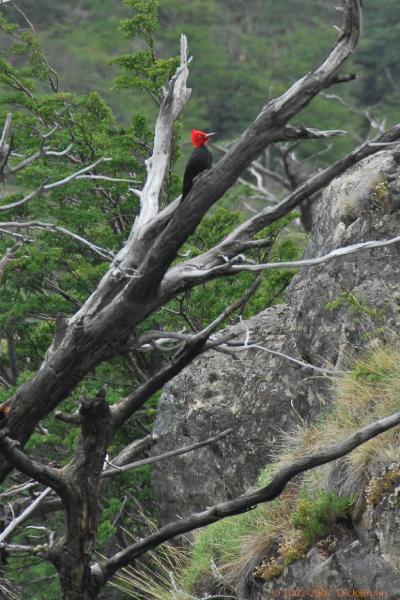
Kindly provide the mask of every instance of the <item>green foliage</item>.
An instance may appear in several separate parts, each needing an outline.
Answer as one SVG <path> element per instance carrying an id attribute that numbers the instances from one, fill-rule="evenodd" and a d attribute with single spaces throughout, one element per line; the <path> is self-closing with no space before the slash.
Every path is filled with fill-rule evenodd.
<path id="1" fill-rule="evenodd" d="M 154 48 L 154 40 L 153 35 L 159 28 L 157 10 L 159 3 L 157 0 L 125 0 L 125 4 L 134 10 L 134 16 L 121 22 L 121 29 L 128 37 L 141 36 L 146 42 L 150 48 Z"/>
<path id="2" fill-rule="evenodd" d="M 36 561 L 27 568 L 26 565 L 26 559 L 22 558 L 15 558 L 12 562 L 12 566 L 7 568 L 7 574 L 11 582 L 15 583 L 17 588 L 26 590 L 25 594 L 29 594 L 29 600 L 43 600 L 44 596 L 48 600 L 58 600 L 61 596 L 61 591 L 55 569 L 50 563 L 42 561 Z"/>
<path id="3" fill-rule="evenodd" d="M 75 179 L 67 185 L 38 195 L 5 218 L 53 223 L 89 240 L 110 253 L 117 251 L 128 236 L 137 213 L 138 201 L 128 189 L 133 178 L 138 187 L 142 187 L 145 174 L 144 161 L 152 150 L 153 128 L 142 115 L 135 115 L 129 125 L 121 126 L 98 91 L 91 91 L 86 94 L 58 91 L 39 44 L 33 36 L 24 34 L 7 48 L 0 60 L 0 121 L 10 109 L 13 113 L 13 150 L 17 154 L 9 160 L 14 167 L 25 157 L 32 156 L 44 145 L 57 152 L 73 146 L 66 156 L 41 156 L 14 176 L 11 188 L 6 188 L 7 203 L 20 200 L 45 182 L 55 182 L 67 177 L 83 167 L 105 158 L 92 172 L 110 179 Z M 73 239 L 51 230 L 28 233 L 32 240 L 20 249 L 2 278 L 0 290 L 0 367 L 10 374 L 12 359 L 17 369 L 9 386 L 0 388 L 0 400 L 4 401 L 38 369 L 59 325 L 77 310 L 97 286 L 100 279 L 109 268 L 110 262 Z M 122 499 L 126 496 L 124 524 L 133 531 L 137 525 L 130 517 L 136 510 L 133 500 L 146 503 L 150 502 L 149 467 L 144 467 L 134 472 L 125 474 L 106 487 L 103 500 L 105 507 L 99 528 L 98 549 L 103 552 L 114 536 Z M 99 365 L 59 407 L 64 412 L 76 412 L 81 397 L 93 397 L 104 384 L 108 385 L 107 399 L 112 404 L 131 392 L 137 377 L 128 359 L 122 356 Z M 35 431 L 26 447 L 27 452 L 40 461 L 60 466 L 67 464 L 73 455 L 79 430 L 49 416 L 42 424 L 48 429 L 47 436 Z M 26 558 L 10 561 L 9 572 L 34 599 L 43 597 L 43 583 L 28 587 L 31 579 L 40 579 L 54 572 L 46 565 L 30 565 Z M 124 446 L 143 435 L 143 427 L 150 427 L 154 412 L 154 403 L 139 423 L 127 423 L 118 433 L 110 450 L 114 456 Z M 9 25 L 3 20 L 0 25 L 5 34 L 21 36 L 19 26 Z M 59 598 L 58 584 L 46 585 L 46 599 Z M 58 517 L 48 517 L 53 530 L 62 535 L 64 525 Z M 0 235 L 0 257 L 10 244 L 10 238 Z M 171 179 L 164 190 L 167 199 L 176 182 Z M 53 134 L 44 141 L 42 137 L 52 130 Z"/>
<path id="4" fill-rule="evenodd" d="M 354 503 L 354 497 L 339 497 L 336 492 L 328 492 L 322 491 L 309 494 L 306 488 L 303 488 L 297 501 L 296 509 L 292 515 L 291 522 L 294 528 L 300 530 L 305 540 L 309 544 L 313 544 L 320 539 L 322 539 L 333 531 L 337 522 L 348 518 L 352 507 Z"/>
<path id="5" fill-rule="evenodd" d="M 378 319 L 382 321 L 385 315 L 384 311 L 376 308 L 372 308 L 365 304 L 362 299 L 359 298 L 354 294 L 350 292 L 344 292 L 336 298 L 330 302 L 326 304 L 326 309 L 330 311 L 336 310 L 343 306 L 347 306 L 355 313 L 366 315 L 374 319 Z"/>
<path id="6" fill-rule="evenodd" d="M 354 366 L 350 373 L 351 378 L 367 385 L 372 384 L 384 384 L 388 386 L 395 384 L 398 377 L 397 369 L 393 369 L 393 364 L 380 359 L 385 352 L 390 352 L 390 350 L 382 348 L 382 355 L 376 352 L 372 352 L 362 361 L 358 361 Z"/>
<path id="7" fill-rule="evenodd" d="M 98 529 L 97 541 L 100 547 L 110 539 L 116 532 L 115 521 L 118 516 L 123 508 L 123 501 L 120 500 L 114 497 L 112 497 L 108 502 L 108 506 L 102 510 L 101 522 Z"/>
<path id="8" fill-rule="evenodd" d="M 143 40 L 147 48 L 134 54 L 124 55 L 114 59 L 110 62 L 122 68 L 128 73 L 117 78 L 114 85 L 119 88 L 127 88 L 147 92 L 151 97 L 159 102 L 161 98 L 162 89 L 173 74 L 179 64 L 179 58 L 156 58 L 154 33 L 159 29 L 157 10 L 158 6 L 158 0 L 125 0 L 125 4 L 133 10 L 134 16 L 122 22 L 121 29 L 125 36 L 129 38 L 138 38 Z"/>

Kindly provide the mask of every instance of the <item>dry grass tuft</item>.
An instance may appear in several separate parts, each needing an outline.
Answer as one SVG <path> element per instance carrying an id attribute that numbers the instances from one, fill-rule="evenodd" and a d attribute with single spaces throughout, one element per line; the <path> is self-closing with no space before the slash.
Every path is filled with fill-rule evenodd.
<path id="1" fill-rule="evenodd" d="M 400 348 L 380 346 L 355 363 L 353 369 L 343 376 L 333 381 L 333 388 L 335 400 L 333 407 L 314 424 L 300 426 L 285 435 L 282 443 L 284 450 L 274 468 L 279 469 L 293 460 L 306 454 L 313 453 L 350 435 L 357 429 L 400 410 Z M 336 492 L 340 495 L 356 495 L 358 505 L 362 502 L 367 481 L 379 474 L 386 465 L 400 461 L 400 448 L 398 442 L 400 428 L 397 427 L 364 444 L 342 459 L 310 472 L 305 476 L 310 489 L 318 489 L 322 486 L 327 490 Z"/>
<path id="2" fill-rule="evenodd" d="M 169 544 L 165 544 L 154 551 L 149 552 L 145 561 L 138 562 L 135 567 L 129 567 L 122 569 L 112 581 L 111 586 L 116 588 L 125 593 L 128 597 L 137 600 L 182 600 L 189 600 L 191 597 L 186 592 L 179 588 L 176 582 L 176 576 L 184 567 L 188 558 L 188 552 L 182 549 Z"/>

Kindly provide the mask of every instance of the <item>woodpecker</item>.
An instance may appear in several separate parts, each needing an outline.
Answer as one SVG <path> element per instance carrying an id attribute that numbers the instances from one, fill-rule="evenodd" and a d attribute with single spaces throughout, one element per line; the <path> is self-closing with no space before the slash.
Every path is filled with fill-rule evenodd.
<path id="1" fill-rule="evenodd" d="M 10 403 L 7 401 L 0 405 L 0 427 L 4 425 L 7 419 L 7 417 L 10 411 Z"/>
<path id="2" fill-rule="evenodd" d="M 195 148 L 190 157 L 187 163 L 184 174 L 181 200 L 182 202 L 190 190 L 196 177 L 202 172 L 211 168 L 213 159 L 212 155 L 206 146 L 210 136 L 215 135 L 215 133 L 208 133 L 198 130 L 192 129 L 191 138 L 192 143 Z"/>

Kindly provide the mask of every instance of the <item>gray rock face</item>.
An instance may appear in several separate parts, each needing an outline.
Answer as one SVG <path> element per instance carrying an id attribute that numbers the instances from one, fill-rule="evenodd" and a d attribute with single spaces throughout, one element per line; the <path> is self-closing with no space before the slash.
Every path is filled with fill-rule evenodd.
<path id="1" fill-rule="evenodd" d="M 282 575 L 265 583 L 260 595 L 261 599 L 296 597 L 305 600 L 313 598 L 323 598 L 327 600 L 336 600 L 340 598 L 376 598 L 388 600 L 397 600 L 400 596 L 400 572 L 399 568 L 400 546 L 399 510 L 400 506 L 399 498 L 400 486 L 392 492 L 385 495 L 377 507 L 371 510 L 364 520 L 364 524 L 357 533 L 347 539 L 338 540 L 334 552 L 328 557 L 314 548 L 306 555 L 305 559 L 297 561 L 285 569 Z"/>
<path id="2" fill-rule="evenodd" d="M 163 394 L 154 429 L 160 440 L 154 451 L 158 453 L 202 440 L 232 426 L 235 433 L 213 445 L 155 466 L 152 474 L 154 491 L 161 507 L 160 519 L 163 523 L 242 493 L 254 484 L 259 470 L 269 462 L 279 434 L 300 418 L 313 419 L 330 401 L 329 380 L 311 368 L 305 368 L 281 356 L 262 350 L 250 350 L 238 354 L 238 359 L 216 352 L 207 352 L 172 381 Z M 350 358 L 369 345 L 375 337 L 389 337 L 397 324 L 400 295 L 399 275 L 400 245 L 395 245 L 382 249 L 368 250 L 299 272 L 288 289 L 285 304 L 269 308 L 247 322 L 253 340 L 266 348 L 323 368 L 334 369 L 348 365 Z M 316 210 L 315 225 L 306 256 L 324 255 L 335 248 L 363 241 L 393 237 L 400 234 L 400 178 L 396 156 L 382 152 L 364 161 L 335 181 L 327 188 Z M 244 324 L 238 324 L 232 330 L 240 340 L 245 338 Z"/>

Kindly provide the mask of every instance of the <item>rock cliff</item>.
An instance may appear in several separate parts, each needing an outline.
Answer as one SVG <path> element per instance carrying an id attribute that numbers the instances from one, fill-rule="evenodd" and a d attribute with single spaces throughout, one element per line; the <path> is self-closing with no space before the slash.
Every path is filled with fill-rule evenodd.
<path id="1" fill-rule="evenodd" d="M 301 417 L 311 421 L 330 401 L 330 379 L 314 369 L 301 366 L 286 357 L 291 357 L 318 367 L 333 370 L 343 368 L 376 337 L 390 338 L 397 325 L 400 299 L 399 270 L 400 244 L 383 249 L 369 250 L 298 272 L 287 291 L 286 303 L 268 309 L 246 322 L 252 340 L 265 348 L 241 352 L 236 359 L 216 352 L 207 352 L 171 382 L 164 391 L 154 429 L 160 440 L 154 452 L 159 453 L 207 438 L 231 426 L 235 433 L 213 445 L 155 466 L 152 474 L 154 491 L 161 507 L 161 521 L 166 522 L 243 492 L 253 484 L 260 469 L 268 463 L 279 433 Z M 399 156 L 385 151 L 367 159 L 335 181 L 326 189 L 316 209 L 314 227 L 306 255 L 314 257 L 356 242 L 394 237 L 400 233 L 400 181 Z M 238 324 L 232 330 L 239 340 L 245 338 L 244 324 Z M 354 552 L 357 540 L 351 542 L 345 552 Z M 360 569 L 369 569 L 367 553 Z M 264 349 L 286 355 L 273 354 Z"/>
<path id="2" fill-rule="evenodd" d="M 396 485 L 390 492 L 383 495 L 381 500 L 377 506 L 366 511 L 361 522 L 353 532 L 339 538 L 331 535 L 309 551 L 305 558 L 294 562 L 284 570 L 282 575 L 264 583 L 259 594 L 262 599 L 295 597 L 304 600 L 315 598 L 323 598 L 327 600 L 336 600 L 340 598 L 377 598 L 387 600 L 397 600 L 400 596 L 400 538 L 399 501 L 400 485 Z"/>

